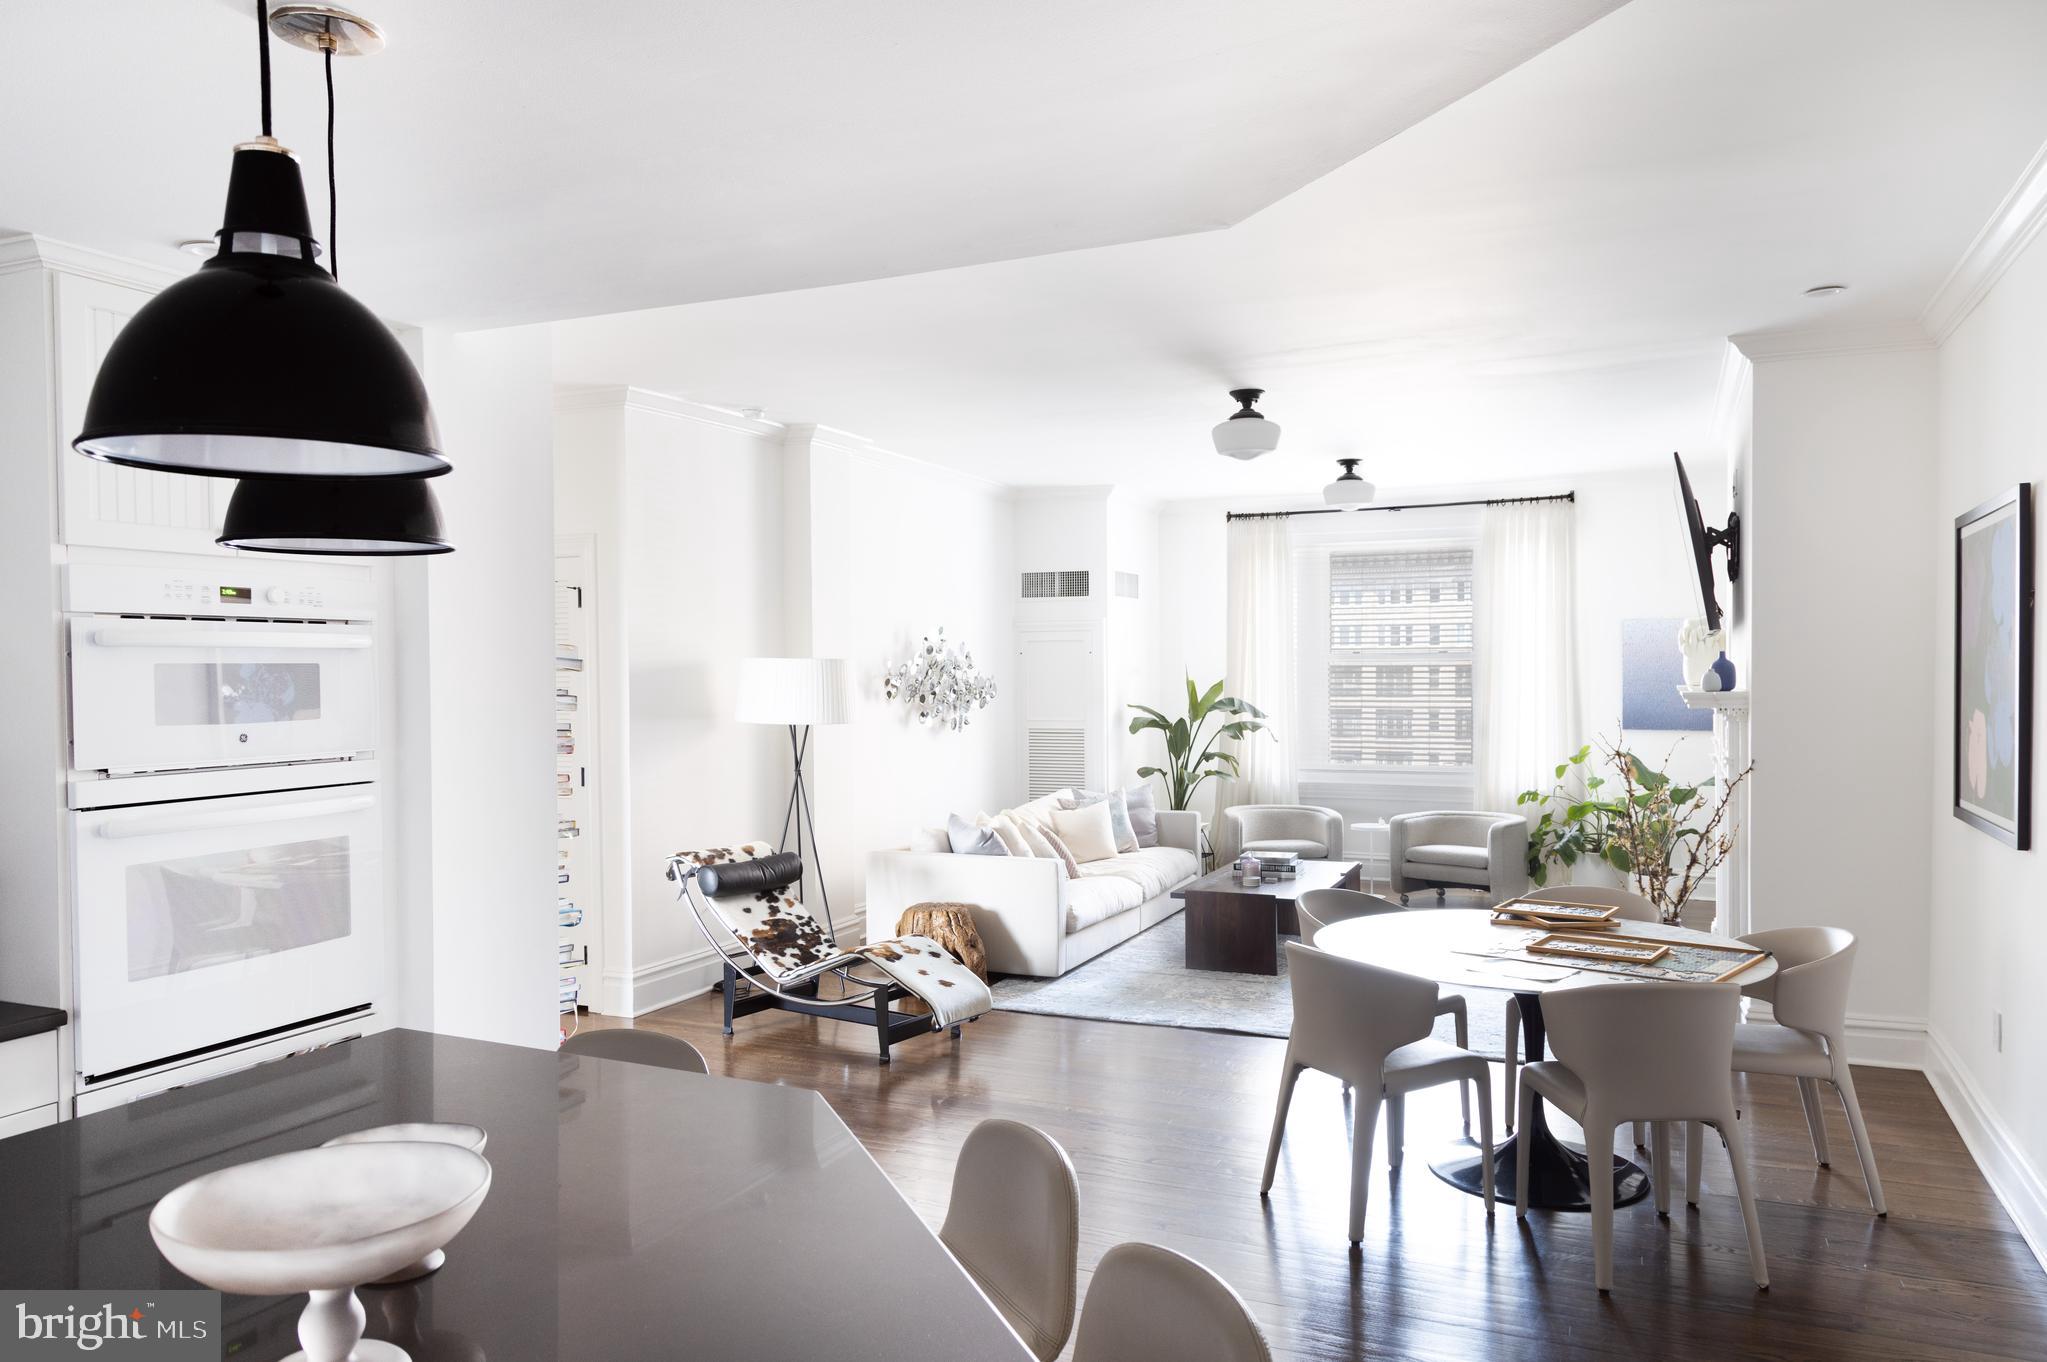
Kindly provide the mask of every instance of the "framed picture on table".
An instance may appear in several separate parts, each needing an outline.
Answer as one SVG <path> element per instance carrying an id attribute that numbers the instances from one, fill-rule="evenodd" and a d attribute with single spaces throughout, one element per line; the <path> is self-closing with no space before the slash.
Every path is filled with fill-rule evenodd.
<path id="1" fill-rule="evenodd" d="M 2031 484 L 2024 483 L 1955 519 L 1954 816 L 2017 849 L 2030 848 L 2033 549 Z"/>

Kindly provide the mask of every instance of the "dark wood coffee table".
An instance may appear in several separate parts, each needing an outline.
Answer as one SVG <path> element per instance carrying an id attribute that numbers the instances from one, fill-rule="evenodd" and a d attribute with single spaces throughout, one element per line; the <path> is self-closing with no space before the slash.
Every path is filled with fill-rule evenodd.
<path id="1" fill-rule="evenodd" d="M 1362 882 L 1359 862 L 1303 860 L 1294 878 L 1268 879 L 1253 889 L 1236 883 L 1234 867 L 1225 867 L 1200 877 L 1173 894 L 1186 904 L 1186 967 L 1192 969 L 1277 975 L 1280 935 L 1298 935 L 1299 927 L 1295 904 L 1300 894 L 1312 889 L 1332 887 L 1358 889 Z"/>

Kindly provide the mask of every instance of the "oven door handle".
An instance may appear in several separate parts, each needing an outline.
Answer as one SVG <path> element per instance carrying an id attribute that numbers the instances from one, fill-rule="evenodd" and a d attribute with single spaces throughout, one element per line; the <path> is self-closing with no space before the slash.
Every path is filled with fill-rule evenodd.
<path id="1" fill-rule="evenodd" d="M 374 805 L 374 796 L 361 795 L 339 799 L 295 802 L 251 808 L 220 810 L 175 814 L 138 814 L 110 819 L 100 825 L 98 835 L 103 838 L 122 839 L 333 816 L 368 809 Z"/>
<path id="2" fill-rule="evenodd" d="M 319 633 L 230 629 L 177 630 L 130 626 L 102 628 L 92 632 L 92 642 L 101 647 L 177 649 L 230 649 L 243 648 L 326 650 L 368 649 L 372 646 L 371 637 L 361 633 L 337 633 L 324 635 Z"/>

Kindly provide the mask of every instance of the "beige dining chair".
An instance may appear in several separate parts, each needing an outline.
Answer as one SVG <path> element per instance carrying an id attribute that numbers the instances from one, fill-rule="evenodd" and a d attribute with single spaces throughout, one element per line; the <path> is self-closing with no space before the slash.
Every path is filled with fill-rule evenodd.
<path id="1" fill-rule="evenodd" d="M 1845 1015 L 1857 941 L 1850 931 L 1832 927 L 1797 927 L 1754 932 L 1740 939 L 1774 955 L 1780 968 L 1772 977 L 1742 988 L 1744 995 L 1770 1003 L 1773 1022 L 1745 1022 L 1736 1028 L 1732 1067 L 1738 1073 L 1789 1077 L 1796 1081 L 1817 1164 L 1831 1167 L 1819 1085 L 1824 1081 L 1833 1085 L 1848 1120 L 1873 1212 L 1880 1217 L 1888 1215 L 1883 1189 L 1849 1065 L 1845 1045 Z M 1687 1131 L 1687 1201 L 1698 1204 L 1702 1135 L 1695 1125 Z"/>
<path id="2" fill-rule="evenodd" d="M 1532 891 L 1521 896 L 1524 900 L 1554 903 L 1579 903 L 1616 907 L 1616 917 L 1624 921 L 1655 923 L 1661 920 L 1652 902 L 1640 894 L 1619 887 L 1566 885 Z M 1513 1133 L 1518 1106 L 1515 1084 L 1521 1049 L 1521 1011 L 1517 997 L 1510 997 L 1506 1003 L 1504 1029 L 1505 1090 L 1508 1104 L 1503 1127 L 1509 1135 Z M 1633 1126 L 1633 1143 L 1637 1149 L 1646 1148 L 1648 1140 L 1646 1123 L 1637 1121 Z"/>
<path id="3" fill-rule="evenodd" d="M 1739 996 L 1734 984 L 1655 982 L 1589 982 L 1546 992 L 1542 1005 L 1551 1047 L 1559 1057 L 1522 1068 L 1519 1098 L 1523 1125 L 1533 1116 L 1533 1102 L 1545 1098 L 1581 1125 L 1590 1170 L 1612 1168 L 1614 1128 L 1625 1120 L 1651 1121 L 1654 1132 L 1652 1176 L 1658 1213 L 1667 1213 L 1672 1122 L 1698 1122 L 1718 1128 L 1728 1147 L 1747 1235 L 1751 1273 L 1758 1287 L 1767 1289 L 1768 1277 L 1745 1137 L 1733 1099 L 1732 1060 Z M 1589 1178 L 1596 1286 L 1604 1293 L 1613 1287 L 1613 1178 L 1595 1173 Z M 1517 1144 L 1517 1216 L 1528 1214 L 1529 1143 Z"/>
<path id="4" fill-rule="evenodd" d="M 1341 888 L 1321 888 L 1305 891 L 1295 903 L 1302 943 L 1313 946 L 1316 934 L 1323 928 L 1336 922 L 1393 912 L 1406 912 L 1399 904 L 1373 894 Z M 1441 995 L 1440 990 L 1435 1015 L 1449 1015 L 1453 1020 L 1454 1043 L 1460 1048 L 1469 1047 L 1469 1025 L 1467 1001 L 1461 994 Z M 1468 1139 L 1471 1134 L 1470 1092 L 1460 1085 L 1459 1093 L 1463 1134 Z M 1511 1069 L 1507 1089 L 1511 1095 Z"/>
<path id="5" fill-rule="evenodd" d="M 690 1043 L 680 1038 L 648 1030 L 618 1028 L 580 1032 L 564 1041 L 559 1048 L 561 1053 L 615 1060 L 702 1074 L 708 1074 L 707 1063 L 703 1055 Z"/>
<path id="6" fill-rule="evenodd" d="M 1109 1249 L 1095 1270 L 1080 1319 L 1072 1362 L 1271 1362 L 1271 1353 L 1259 1325 L 1246 1304 L 1229 1285 L 1204 1265 L 1166 1248 L 1129 1241 Z"/>
<path id="7" fill-rule="evenodd" d="M 1337 1077 L 1355 1091 L 1348 1240 L 1355 1246 L 1362 1238 L 1373 1143 L 1381 1104 L 1386 1108 L 1389 1167 L 1400 1167 L 1404 1137 L 1404 1098 L 1407 1093 L 1447 1082 L 1471 1083 L 1478 1105 L 1486 1214 L 1493 1212 L 1492 1113 L 1488 1063 L 1483 1057 L 1431 1038 L 1438 992 L 1433 982 L 1288 942 L 1286 948 L 1293 1017 L 1260 1190 L 1266 1196 L 1273 1183 L 1292 1096 L 1301 1072 L 1311 1068 Z"/>
<path id="8" fill-rule="evenodd" d="M 1076 1312 L 1079 1191 L 1073 1165 L 1061 1145 L 1035 1127 L 1008 1120 L 987 1118 L 970 1131 L 957 1159 L 948 1211 L 939 1237 L 1035 1355 L 1044 1362 L 1058 1357 L 1072 1330 Z"/>

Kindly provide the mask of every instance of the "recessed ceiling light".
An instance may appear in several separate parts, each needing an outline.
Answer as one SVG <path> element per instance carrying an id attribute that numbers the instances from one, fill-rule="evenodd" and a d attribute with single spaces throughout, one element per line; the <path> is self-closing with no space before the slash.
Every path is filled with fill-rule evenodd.
<path id="1" fill-rule="evenodd" d="M 1804 290 L 1804 295 L 1808 297 L 1827 297 L 1839 294 L 1847 290 L 1848 285 L 1836 283 L 1829 283 L 1816 286 Z"/>
<path id="2" fill-rule="evenodd" d="M 196 256 L 209 257 L 217 253 L 218 244 L 215 238 L 183 239 L 176 243 L 178 249 Z"/>

